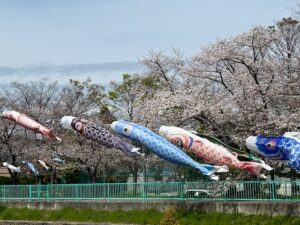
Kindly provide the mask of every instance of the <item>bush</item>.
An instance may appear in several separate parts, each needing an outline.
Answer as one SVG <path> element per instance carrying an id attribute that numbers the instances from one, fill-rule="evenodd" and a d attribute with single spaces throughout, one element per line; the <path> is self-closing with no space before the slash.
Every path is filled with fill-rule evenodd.
<path id="1" fill-rule="evenodd" d="M 176 215 L 176 211 L 175 207 L 170 207 L 172 208 L 168 208 L 165 212 L 163 217 L 160 222 L 160 225 L 180 225 L 178 221 L 177 220 Z"/>

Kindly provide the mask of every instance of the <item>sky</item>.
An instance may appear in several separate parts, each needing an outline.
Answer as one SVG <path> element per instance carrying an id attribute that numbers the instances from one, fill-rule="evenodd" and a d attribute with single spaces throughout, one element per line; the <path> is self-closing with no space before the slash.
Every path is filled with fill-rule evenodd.
<path id="1" fill-rule="evenodd" d="M 188 57 L 200 51 L 201 47 L 218 39 L 233 36 L 247 31 L 254 25 L 272 25 L 281 18 L 291 16 L 291 8 L 296 6 L 300 0 L 191 0 L 0 0 L 0 67 L 18 68 L 38 64 L 93 64 L 111 62 L 131 62 L 136 61 L 146 55 L 151 50 L 169 52 L 172 47 L 180 48 L 184 53 Z"/>

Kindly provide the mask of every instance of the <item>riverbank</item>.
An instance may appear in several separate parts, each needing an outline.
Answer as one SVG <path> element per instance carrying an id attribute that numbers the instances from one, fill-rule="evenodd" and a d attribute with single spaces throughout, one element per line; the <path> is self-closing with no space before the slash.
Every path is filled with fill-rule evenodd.
<path id="1" fill-rule="evenodd" d="M 282 216 L 293 216 L 298 217 L 300 214 L 300 202 L 274 201 L 216 201 L 194 200 L 149 200 L 145 201 L 131 200 L 115 200 L 111 201 L 97 200 L 65 201 L 56 200 L 49 201 L 45 200 L 33 201 L 22 201 L 18 200 L 12 201 L 2 201 L 2 205 L 9 208 L 26 208 L 33 209 L 56 210 L 68 208 L 81 209 L 91 209 L 101 211 L 115 211 L 120 210 L 124 211 L 135 210 L 156 210 L 160 212 L 164 212 L 168 208 L 172 207 L 181 209 L 188 212 L 205 213 L 217 213 L 234 214 L 257 215 Z"/>
<path id="2" fill-rule="evenodd" d="M 1 224 L 10 225 L 46 225 L 50 224 L 63 225 L 73 225 L 71 224 L 82 225 L 91 224 L 95 223 L 103 225 L 122 224 L 134 224 L 138 225 L 141 224 L 158 225 L 163 217 L 165 213 L 155 210 L 135 210 L 123 211 L 119 210 L 115 211 L 102 211 L 90 209 L 79 209 L 69 208 L 57 210 L 45 210 L 21 208 L 11 208 L 1 207 L 0 212 L 0 220 L 2 220 Z M 233 214 L 217 213 L 209 213 L 189 212 L 182 210 L 177 210 L 175 216 L 181 225 L 220 225 L 218 224 L 227 225 L 233 224 L 246 225 L 258 224 L 261 225 L 283 225 L 300 224 L 300 217 L 280 216 L 254 215 Z M 31 222 L 33 221 L 40 221 L 38 222 Z M 51 222 L 45 222 L 47 221 L 53 221 Z"/>

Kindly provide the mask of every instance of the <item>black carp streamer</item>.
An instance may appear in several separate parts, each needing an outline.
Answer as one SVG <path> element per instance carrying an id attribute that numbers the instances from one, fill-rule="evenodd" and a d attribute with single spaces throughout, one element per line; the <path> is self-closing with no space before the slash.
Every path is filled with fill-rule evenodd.
<path id="1" fill-rule="evenodd" d="M 127 142 L 123 140 L 117 136 L 111 133 L 101 125 L 100 124 L 96 124 L 84 119 L 77 117 L 69 116 L 65 116 L 61 118 L 61 124 L 64 128 L 77 131 L 78 132 L 88 139 L 96 142 L 102 145 L 113 148 L 121 150 L 123 152 L 128 155 L 135 155 L 133 154 L 141 155 L 145 155 L 141 153 L 140 153 L 138 148 Z"/>

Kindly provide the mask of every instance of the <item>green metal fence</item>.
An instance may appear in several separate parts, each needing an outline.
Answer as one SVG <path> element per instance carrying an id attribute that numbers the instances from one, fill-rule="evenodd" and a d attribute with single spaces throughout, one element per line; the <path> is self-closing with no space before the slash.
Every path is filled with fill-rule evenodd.
<path id="1" fill-rule="evenodd" d="M 141 200 L 160 200 L 158 199 L 197 200 L 201 199 L 214 201 L 217 200 L 260 200 L 300 201 L 300 186 L 295 182 L 285 182 L 273 181 L 269 182 L 265 181 L 223 182 L 166 182 L 132 183 L 107 183 L 85 184 L 67 184 L 45 185 L 4 185 L 0 186 L 0 200 L 77 200 Z"/>

